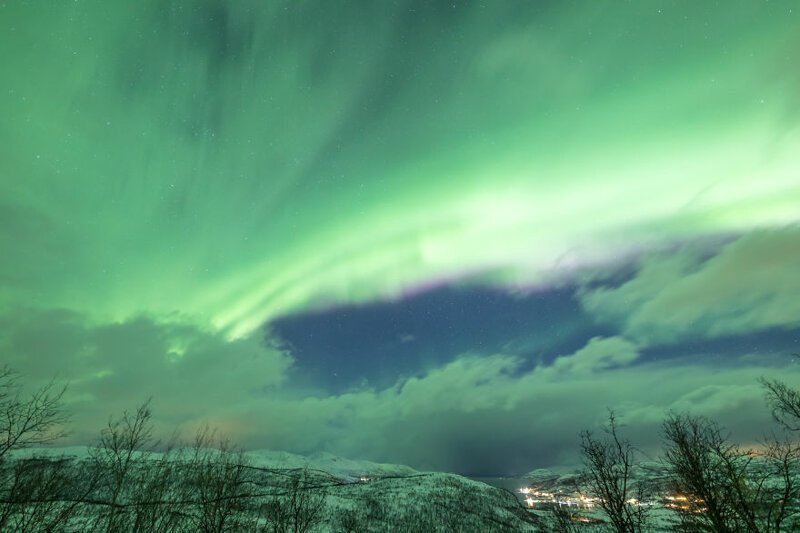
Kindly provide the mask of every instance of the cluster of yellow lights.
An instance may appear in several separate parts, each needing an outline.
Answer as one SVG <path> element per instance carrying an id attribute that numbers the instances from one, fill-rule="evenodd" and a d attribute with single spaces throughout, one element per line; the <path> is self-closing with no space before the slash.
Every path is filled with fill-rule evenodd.
<path id="1" fill-rule="evenodd" d="M 518 491 L 526 496 L 525 501 L 528 507 L 534 507 L 539 504 L 574 506 L 578 508 L 591 509 L 601 500 L 596 497 L 588 496 L 579 493 L 565 494 L 543 491 L 528 487 L 523 487 Z M 677 510 L 689 510 L 702 513 L 704 501 L 700 498 L 694 498 L 681 494 L 665 495 L 661 503 L 664 507 Z M 657 504 L 652 501 L 642 501 L 637 498 L 629 498 L 625 503 L 635 506 L 650 506 Z"/>
<path id="2" fill-rule="evenodd" d="M 537 504 L 553 504 L 555 505 L 591 509 L 598 500 L 598 498 L 587 496 L 579 493 L 566 495 L 543 491 L 536 490 L 529 487 L 525 487 L 518 490 L 521 494 L 526 495 L 525 501 L 529 507 L 533 507 Z"/>
<path id="3" fill-rule="evenodd" d="M 701 498 L 695 498 L 680 494 L 673 495 L 668 495 L 664 497 L 664 506 L 671 509 L 678 510 L 698 512 L 702 512 L 706 509 L 703 504 L 706 502 Z"/>

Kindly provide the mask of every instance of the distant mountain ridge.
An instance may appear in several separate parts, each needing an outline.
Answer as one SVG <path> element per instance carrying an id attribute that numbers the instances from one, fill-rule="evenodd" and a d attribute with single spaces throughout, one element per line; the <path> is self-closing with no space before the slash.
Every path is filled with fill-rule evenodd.
<path id="1" fill-rule="evenodd" d="M 257 467 L 284 469 L 300 469 L 305 468 L 324 471 L 336 477 L 351 481 L 364 477 L 406 476 L 421 474 L 421 472 L 405 465 L 375 462 L 345 458 L 328 452 L 318 452 L 307 456 L 284 451 L 264 449 L 243 452 L 245 456 Z M 79 459 L 83 459 L 89 457 L 90 446 L 70 446 L 68 447 L 51 447 L 29 448 L 13 452 L 14 457 L 24 457 L 39 456 L 52 457 L 63 456 Z M 154 452 L 153 456 L 160 456 L 159 452 Z"/>

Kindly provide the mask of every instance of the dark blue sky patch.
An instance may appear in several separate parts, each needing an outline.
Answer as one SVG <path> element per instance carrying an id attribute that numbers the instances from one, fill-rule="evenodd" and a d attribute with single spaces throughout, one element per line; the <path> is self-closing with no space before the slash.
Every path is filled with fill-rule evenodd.
<path id="1" fill-rule="evenodd" d="M 796 359 L 792 354 L 800 354 L 800 328 L 791 329 L 773 328 L 745 334 L 727 335 L 714 338 L 702 338 L 685 340 L 679 343 L 649 347 L 643 350 L 639 362 L 649 362 L 672 359 L 690 356 L 702 356 L 704 364 L 716 359 L 720 364 L 731 366 L 742 362 L 742 356 L 763 356 L 763 364 L 768 364 L 772 361 L 777 364 Z"/>
<path id="2" fill-rule="evenodd" d="M 466 288 L 444 287 L 396 301 L 342 307 L 281 318 L 268 325 L 268 334 L 284 344 L 296 359 L 294 370 L 297 378 L 304 376 L 309 382 L 335 393 L 359 386 L 384 387 L 395 383 L 398 378 L 417 374 L 446 363 L 465 353 L 489 354 L 503 353 L 523 356 L 526 360 L 525 369 L 579 349 L 593 336 L 611 334 L 606 328 L 595 325 L 576 300 L 574 287 L 518 294 L 495 289 L 471 287 Z"/>

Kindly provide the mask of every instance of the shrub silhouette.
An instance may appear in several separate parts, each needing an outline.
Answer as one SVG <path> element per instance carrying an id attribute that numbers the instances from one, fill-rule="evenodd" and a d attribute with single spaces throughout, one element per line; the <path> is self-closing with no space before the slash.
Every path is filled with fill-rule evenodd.
<path id="1" fill-rule="evenodd" d="M 620 435 L 617 420 L 613 411 L 609 411 L 607 425 L 604 429 L 607 437 L 598 440 L 591 431 L 582 431 L 581 436 L 581 452 L 584 462 L 589 491 L 599 497 L 599 505 L 617 531 L 624 533 L 634 533 L 644 530 L 647 525 L 647 508 L 634 503 L 649 499 L 644 484 L 634 482 L 633 475 L 637 452 L 631 442 Z M 564 517 L 556 517 L 563 521 Z"/>
<path id="2" fill-rule="evenodd" d="M 662 424 L 663 454 L 661 461 L 666 470 L 668 487 L 680 496 L 682 504 L 672 506 L 674 513 L 673 528 L 682 531 L 694 531 L 766 533 L 798 530 L 800 523 L 800 448 L 793 437 L 800 428 L 800 392 L 779 381 L 761 380 L 769 407 L 783 434 L 774 432 L 766 437 L 758 449 L 746 449 L 731 442 L 724 429 L 711 419 L 686 413 L 669 413 Z M 600 498 L 600 506 L 616 531 L 627 532 L 646 530 L 651 527 L 642 506 L 626 504 L 633 492 L 647 486 L 641 483 L 636 490 L 632 488 L 635 449 L 629 441 L 619 436 L 615 415 L 611 412 L 603 441 L 587 431 L 581 432 L 581 449 L 590 490 Z M 640 501 L 654 498 L 645 492 L 633 496 Z"/>

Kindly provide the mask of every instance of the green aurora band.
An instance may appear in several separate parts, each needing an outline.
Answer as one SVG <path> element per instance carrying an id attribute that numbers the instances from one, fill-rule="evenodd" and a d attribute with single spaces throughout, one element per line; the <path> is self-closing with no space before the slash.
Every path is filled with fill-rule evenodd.
<path id="1" fill-rule="evenodd" d="M 1 7 L 0 76 L 3 85 L 0 174 L 5 217 L 2 304 L 66 307 L 116 321 L 140 312 L 162 315 L 179 312 L 239 336 L 280 315 L 320 305 L 394 297 L 433 280 L 475 279 L 494 284 L 534 285 L 568 270 L 611 261 L 639 248 L 708 235 L 734 234 L 795 221 L 800 200 L 800 132 L 797 128 L 799 77 L 797 18 L 790 2 L 733 2 L 721 9 L 704 2 L 580 3 L 458 3 L 449 9 L 357 3 L 233 2 L 225 12 L 214 2 L 80 2 L 61 3 L 9 2 Z"/>

